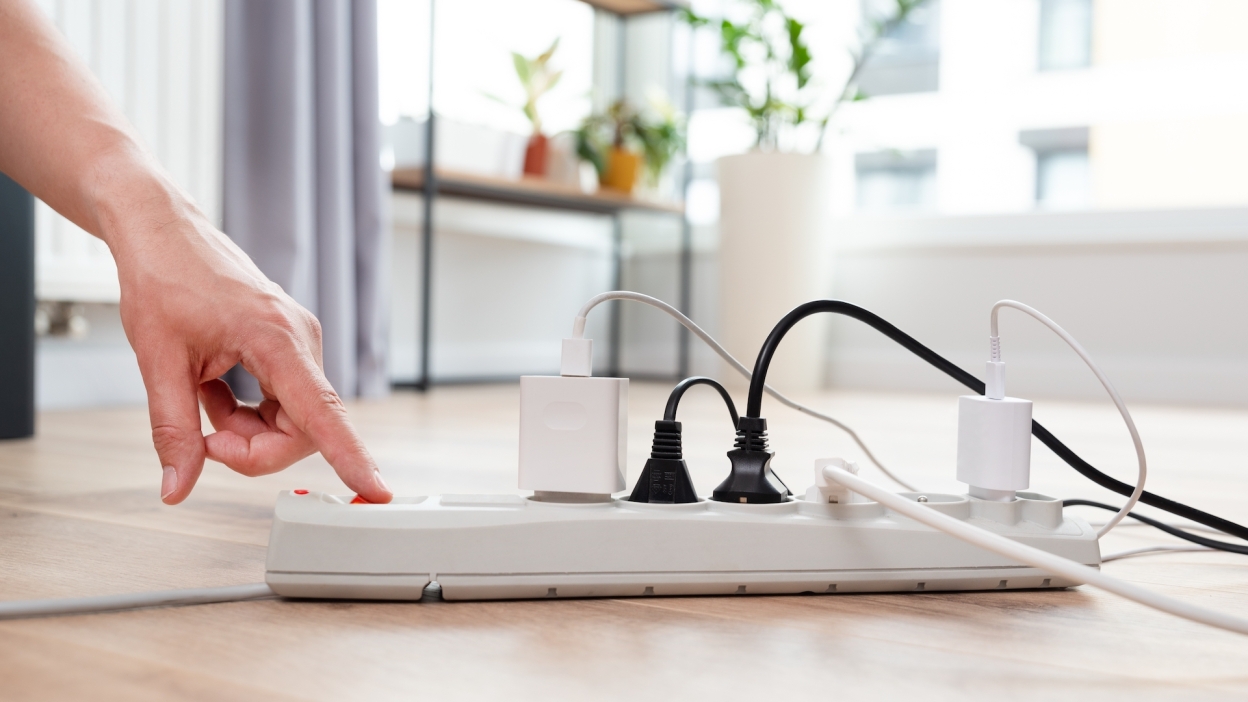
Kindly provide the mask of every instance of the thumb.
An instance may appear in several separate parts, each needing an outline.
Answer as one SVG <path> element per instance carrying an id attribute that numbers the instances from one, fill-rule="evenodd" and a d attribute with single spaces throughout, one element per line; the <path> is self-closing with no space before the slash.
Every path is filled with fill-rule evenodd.
<path id="1" fill-rule="evenodd" d="M 158 354 L 140 367 L 147 392 L 153 441 L 163 472 L 161 487 L 161 499 L 168 504 L 177 504 L 188 496 L 203 469 L 205 457 L 205 444 L 201 429 L 198 399 L 198 377 L 193 373 L 184 350 L 163 354 Z"/>

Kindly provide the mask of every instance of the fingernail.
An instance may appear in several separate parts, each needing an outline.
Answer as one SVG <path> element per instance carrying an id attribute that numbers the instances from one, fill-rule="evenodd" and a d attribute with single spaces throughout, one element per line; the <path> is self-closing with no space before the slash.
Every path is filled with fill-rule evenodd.
<path id="1" fill-rule="evenodd" d="M 388 486 L 382 477 L 380 472 L 376 469 L 374 475 L 378 484 L 384 489 L 388 492 L 393 492 Z"/>
<path id="2" fill-rule="evenodd" d="M 165 499 L 175 492 L 178 486 L 176 470 L 173 466 L 163 466 L 162 491 L 161 498 Z"/>

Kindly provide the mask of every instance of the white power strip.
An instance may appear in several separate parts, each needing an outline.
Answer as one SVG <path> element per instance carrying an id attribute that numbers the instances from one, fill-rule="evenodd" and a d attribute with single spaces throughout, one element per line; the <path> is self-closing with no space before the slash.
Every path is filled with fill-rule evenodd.
<path id="1" fill-rule="evenodd" d="M 619 500 L 591 503 L 553 503 L 512 495 L 451 495 L 397 499 L 386 505 L 352 504 L 326 493 L 280 494 L 269 543 L 266 580 L 276 593 L 287 597 L 419 600 L 427 584 L 437 581 L 446 600 L 463 600 L 576 597 L 933 591 L 1071 587 L 1080 583 L 1007 559 L 902 516 L 875 502 L 828 504 L 799 500 L 770 505 L 701 502 L 681 505 L 641 504 Z M 1020 493 L 1014 502 L 994 502 L 961 495 L 902 493 L 927 507 L 1028 545 L 1088 566 L 1099 567 L 1100 553 L 1095 531 L 1081 519 L 1063 516 L 1060 501 L 1033 493 Z"/>

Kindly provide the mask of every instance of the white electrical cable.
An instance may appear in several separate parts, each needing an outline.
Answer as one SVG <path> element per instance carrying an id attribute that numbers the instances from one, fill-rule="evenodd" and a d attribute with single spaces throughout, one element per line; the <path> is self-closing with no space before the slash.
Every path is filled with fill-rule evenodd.
<path id="1" fill-rule="evenodd" d="M 1212 552 L 1217 550 L 1208 547 L 1191 544 L 1180 544 L 1178 545 L 1169 545 L 1142 547 L 1116 552 L 1102 556 L 1102 563 L 1129 558 L 1150 555 L 1157 555 L 1166 553 L 1203 551 Z"/>
<path id="2" fill-rule="evenodd" d="M 753 374 L 706 332 L 676 308 L 654 297 L 630 291 L 612 291 L 599 294 L 589 300 L 579 311 L 574 321 L 572 338 L 583 338 L 588 314 L 597 305 L 610 300 L 629 300 L 649 305 L 669 314 L 705 343 L 725 361 L 748 380 Z M 765 384 L 765 391 L 785 406 L 831 424 L 845 432 L 858 446 L 872 463 L 888 478 L 909 491 L 919 491 L 916 487 L 895 475 L 878 460 L 854 430 L 838 420 L 791 400 L 770 386 Z"/>
<path id="3" fill-rule="evenodd" d="M 1220 537 L 1236 539 L 1238 538 L 1219 530 L 1192 523 L 1178 523 L 1171 522 L 1163 524 L 1172 528 L 1192 532 L 1201 532 Z M 1125 521 L 1118 525 L 1118 529 L 1126 528 L 1143 530 L 1157 528 L 1151 525 L 1136 521 L 1129 522 Z M 1103 526 L 1108 522 L 1103 522 L 1088 520 L 1089 525 L 1098 528 Z"/>
<path id="4" fill-rule="evenodd" d="M 0 620 L 45 616 L 107 612 L 143 608 L 203 604 L 272 598 L 277 596 L 266 583 L 222 587 L 159 591 L 90 597 L 12 601 L 0 601 Z"/>
<path id="5" fill-rule="evenodd" d="M 1096 376 L 1110 396 L 1125 422 L 1132 439 L 1138 460 L 1138 477 L 1134 490 L 1125 505 L 1098 532 L 1098 538 L 1104 536 L 1129 514 L 1136 505 L 1144 490 L 1147 473 L 1146 459 L 1142 442 L 1132 418 L 1125 404 L 1108 378 L 1093 361 L 1077 340 L 1044 314 L 1027 305 L 1011 300 L 1001 300 L 992 307 L 990 318 L 990 342 L 992 361 L 1001 362 L 1000 351 L 998 317 L 1000 308 L 1009 307 L 1024 312 L 1042 323 L 1064 340 L 1081 358 Z"/>
<path id="6" fill-rule="evenodd" d="M 893 511 L 991 552 L 1079 583 L 1085 583 L 1163 612 L 1225 630 L 1248 635 L 1248 620 L 1214 611 L 1159 594 L 1131 583 L 1106 575 L 1098 570 L 976 527 L 911 500 L 833 466 L 826 466 L 823 471 L 826 477 L 861 495 L 878 502 Z"/>

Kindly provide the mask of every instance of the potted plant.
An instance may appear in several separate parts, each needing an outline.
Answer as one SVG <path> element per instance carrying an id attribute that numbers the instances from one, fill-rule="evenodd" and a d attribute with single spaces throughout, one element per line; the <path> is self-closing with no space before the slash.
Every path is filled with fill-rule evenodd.
<path id="1" fill-rule="evenodd" d="M 523 173 L 527 175 L 543 176 L 546 172 L 549 145 L 547 138 L 543 133 L 537 103 L 547 93 L 555 87 L 562 75 L 562 71 L 553 71 L 549 64 L 551 59 L 559 44 L 557 37 L 548 50 L 535 57 L 529 58 L 512 51 L 513 64 L 517 75 L 525 91 L 525 102 L 522 109 L 532 126 L 532 133 L 526 146 Z"/>
<path id="2" fill-rule="evenodd" d="M 755 129 L 755 145 L 748 153 L 723 157 L 716 162 L 720 194 L 720 279 L 721 335 L 730 353 L 751 358 L 775 321 L 797 304 L 825 295 L 826 259 L 824 239 L 832 169 L 819 151 L 829 122 L 840 104 L 864 98 L 856 82 L 878 40 L 907 19 L 925 0 L 893 0 L 888 17 L 871 22 L 852 51 L 852 71 L 839 91 L 831 91 L 813 77 L 804 24 L 785 10 L 778 0 L 736 0 L 743 11 L 738 20 L 706 18 L 686 9 L 681 14 L 692 27 L 716 31 L 731 70 L 727 75 L 700 83 L 715 93 L 723 104 L 741 109 Z M 771 371 L 778 387 L 814 389 L 822 384 L 822 333 L 817 322 L 807 323 L 786 338 L 785 360 Z"/>
<path id="3" fill-rule="evenodd" d="M 593 165 L 598 175 L 600 185 L 626 193 L 631 193 L 644 169 L 648 184 L 655 186 L 671 159 L 684 147 L 684 124 L 666 101 L 654 100 L 650 110 L 645 113 L 636 110 L 625 101 L 619 100 L 611 105 L 604 113 L 589 115 L 576 132 L 577 154 Z"/>
<path id="4" fill-rule="evenodd" d="M 639 125 L 639 137 L 642 147 L 646 184 L 652 188 L 657 188 L 664 172 L 674 157 L 684 149 L 686 144 L 685 123 L 683 118 L 665 97 L 651 96 L 649 115 L 644 115 Z"/>

